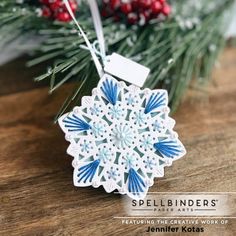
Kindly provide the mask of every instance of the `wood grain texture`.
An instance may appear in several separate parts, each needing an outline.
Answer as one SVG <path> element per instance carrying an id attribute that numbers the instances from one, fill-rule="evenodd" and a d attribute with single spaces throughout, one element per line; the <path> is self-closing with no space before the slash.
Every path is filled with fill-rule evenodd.
<path id="1" fill-rule="evenodd" d="M 0 96 L 13 93 L 29 90 L 35 87 L 35 83 L 32 79 L 43 73 L 45 73 L 45 69 L 46 67 L 47 69 L 48 65 L 47 63 L 43 63 L 39 66 L 31 67 L 26 67 L 26 62 L 30 60 L 28 56 L 23 56 L 22 58 L 16 59 L 0 67 Z M 39 87 L 45 86 L 49 82 L 45 81 L 44 81 L 39 83 L 36 85 Z"/>
<path id="2" fill-rule="evenodd" d="M 65 154 L 68 143 L 64 140 L 64 136 L 57 125 L 53 124 L 53 118 L 65 97 L 73 86 L 72 84 L 67 84 L 53 95 L 48 96 L 47 87 L 40 87 L 36 84 L 13 86 L 14 81 L 31 80 L 31 74 L 20 74 L 16 69 L 15 65 L 11 64 L 4 68 L 0 68 L 0 202 L 0 235 L 17 235 L 21 236 L 44 235 L 79 235 L 83 236 L 92 235 L 145 235 L 146 226 L 140 225 L 122 225 L 120 220 L 112 217 L 124 214 L 121 195 L 106 194 L 102 188 L 74 188 L 72 182 L 72 175 L 71 158 Z M 171 192 L 231 192 L 236 191 L 236 86 L 235 78 L 236 70 L 236 49 L 226 49 L 221 60 L 221 66 L 215 70 L 212 82 L 207 93 L 201 90 L 191 90 L 186 97 L 184 102 L 174 116 L 177 122 L 176 128 L 189 153 L 184 158 L 175 162 L 171 168 L 165 168 L 165 178 L 157 179 L 150 191 Z M 235 221 L 230 220 L 229 224 L 224 226 L 220 225 L 207 227 L 207 232 L 200 235 L 225 235 L 230 236 L 236 234 Z M 163 235 L 181 235 L 167 233 Z M 9 73 L 11 78 L 9 83 L 8 79 Z"/>

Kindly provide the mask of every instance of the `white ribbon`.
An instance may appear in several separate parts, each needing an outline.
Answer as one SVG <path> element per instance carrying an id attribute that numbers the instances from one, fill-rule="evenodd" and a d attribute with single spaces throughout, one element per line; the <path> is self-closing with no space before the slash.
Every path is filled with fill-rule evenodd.
<path id="1" fill-rule="evenodd" d="M 104 74 L 103 68 L 95 52 L 95 51 L 88 38 L 82 29 L 77 21 L 73 12 L 68 1 L 69 0 L 63 0 L 64 3 L 71 17 L 78 28 L 80 33 L 84 39 L 87 46 L 91 54 L 93 59 L 100 78 L 102 78 Z M 91 11 L 93 16 L 94 24 L 97 35 L 99 41 L 101 53 L 104 57 L 105 54 L 105 43 L 102 28 L 101 20 L 99 14 L 98 8 L 95 0 L 88 0 L 90 5 Z M 98 23 L 95 23 L 95 19 L 96 21 Z"/>
<path id="2" fill-rule="evenodd" d="M 92 15 L 94 26 L 96 33 L 99 45 L 100 54 L 103 60 L 106 56 L 106 52 L 105 41 L 103 32 L 103 28 L 101 19 L 98 7 L 96 0 L 87 0 L 89 4 L 91 13 Z"/>

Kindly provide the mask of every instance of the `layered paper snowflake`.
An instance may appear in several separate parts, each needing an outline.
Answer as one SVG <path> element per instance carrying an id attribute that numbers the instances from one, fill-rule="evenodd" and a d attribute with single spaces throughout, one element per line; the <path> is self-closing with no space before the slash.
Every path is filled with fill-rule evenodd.
<path id="1" fill-rule="evenodd" d="M 163 90 L 154 90 L 146 89 L 142 90 L 134 85 L 127 86 L 124 82 L 120 82 L 108 75 L 104 75 L 97 88 L 93 90 L 92 96 L 87 96 L 82 98 L 82 106 L 73 108 L 73 111 L 62 116 L 59 121 L 60 126 L 65 133 L 70 145 L 67 151 L 69 155 L 74 157 L 72 164 L 74 168 L 74 185 L 82 187 L 91 185 L 95 187 L 103 186 L 108 193 L 117 190 L 122 194 L 126 194 L 132 198 L 137 199 L 141 199 L 145 197 L 149 187 L 153 185 L 155 177 L 164 177 L 164 167 L 171 165 L 173 161 L 183 156 L 186 152 L 184 147 L 178 139 L 178 134 L 172 130 L 176 122 L 168 116 L 169 112 L 167 91 Z"/>

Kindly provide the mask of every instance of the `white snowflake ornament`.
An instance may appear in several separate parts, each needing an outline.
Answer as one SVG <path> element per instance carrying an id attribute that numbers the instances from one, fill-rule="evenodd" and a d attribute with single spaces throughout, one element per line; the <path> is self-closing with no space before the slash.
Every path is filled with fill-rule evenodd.
<path id="1" fill-rule="evenodd" d="M 132 198 L 137 199 L 141 199 L 145 197 L 149 187 L 153 185 L 155 177 L 160 177 L 164 176 L 164 167 L 171 165 L 173 161 L 182 157 L 186 152 L 184 147 L 173 130 L 175 121 L 168 116 L 169 112 L 167 91 L 163 90 L 157 90 L 141 89 L 133 85 L 128 86 L 123 82 L 119 82 L 111 76 L 105 74 L 99 83 L 97 88 L 93 90 L 92 96 L 82 98 L 82 106 L 73 108 L 73 111 L 62 116 L 59 120 L 59 124 L 66 135 L 66 139 L 71 143 L 67 151 L 74 159 L 72 164 L 74 168 L 74 185 L 80 187 L 91 186 L 98 187 L 102 185 L 107 192 L 111 192 L 117 190 L 122 194 L 126 194 Z"/>

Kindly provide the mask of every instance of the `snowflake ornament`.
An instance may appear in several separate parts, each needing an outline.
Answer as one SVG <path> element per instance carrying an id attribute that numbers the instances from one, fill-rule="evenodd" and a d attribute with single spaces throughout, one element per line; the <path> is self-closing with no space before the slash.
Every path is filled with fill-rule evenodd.
<path id="1" fill-rule="evenodd" d="M 174 160 L 181 158 L 186 152 L 184 147 L 178 138 L 178 134 L 172 130 L 176 122 L 168 116 L 169 112 L 167 91 L 163 90 L 159 90 L 141 89 L 133 85 L 127 86 L 124 82 L 120 82 L 109 75 L 105 74 L 99 83 L 97 88 L 93 90 L 92 96 L 87 96 L 82 98 L 82 106 L 73 108 L 73 111 L 64 115 L 59 119 L 59 123 L 62 129 L 66 134 L 66 138 L 70 143 L 67 153 L 75 158 L 72 163 L 74 170 L 74 185 L 80 187 L 90 186 L 97 187 L 102 185 L 107 192 L 111 192 L 117 189 L 121 194 L 125 194 L 134 199 L 141 199 L 145 197 L 149 187 L 153 185 L 155 177 L 164 177 L 164 166 L 170 166 Z"/>

